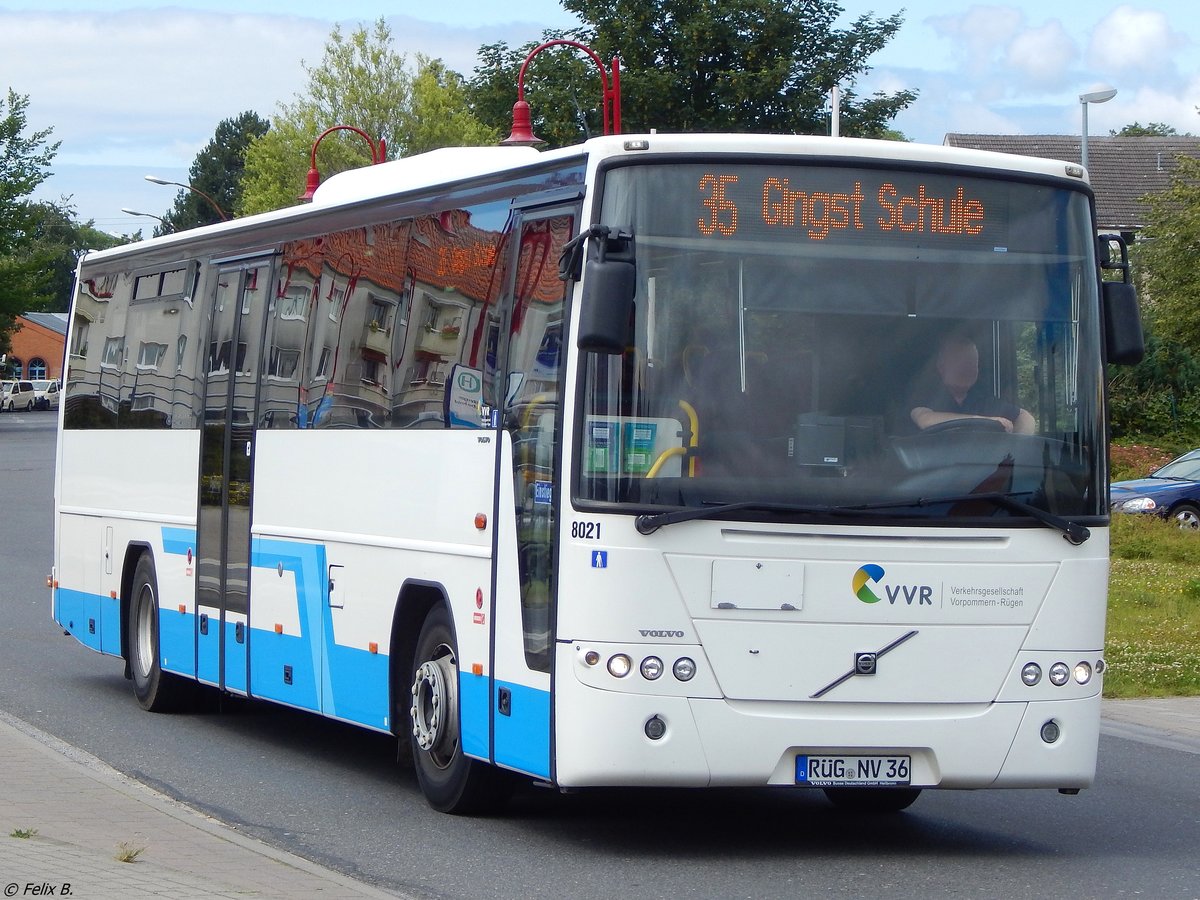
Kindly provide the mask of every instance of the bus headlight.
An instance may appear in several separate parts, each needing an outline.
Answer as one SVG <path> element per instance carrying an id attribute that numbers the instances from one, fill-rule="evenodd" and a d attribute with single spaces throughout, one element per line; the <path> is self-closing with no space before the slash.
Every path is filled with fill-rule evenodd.
<path id="1" fill-rule="evenodd" d="M 697 670 L 695 662 L 691 659 L 686 657 L 682 657 L 674 662 L 672 670 L 674 675 L 679 681 L 686 682 L 691 680 L 695 675 Z"/>
<path id="2" fill-rule="evenodd" d="M 626 654 L 616 654 L 609 658 L 607 665 L 608 670 L 610 674 L 617 678 L 622 678 L 627 676 L 630 672 L 632 668 L 632 658 Z"/>
<path id="3" fill-rule="evenodd" d="M 1040 682 L 1042 675 L 1042 669 L 1037 663 L 1031 662 L 1025 665 L 1021 672 L 1021 677 L 1024 684 L 1031 687 L 1036 685 Z"/>
<path id="4" fill-rule="evenodd" d="M 1070 677 L 1070 669 L 1064 662 L 1056 662 L 1049 668 L 1049 680 L 1056 686 L 1062 686 L 1066 684 Z"/>
<path id="5" fill-rule="evenodd" d="M 653 681 L 657 679 L 663 674 L 664 668 L 662 661 L 658 657 L 650 656 L 644 659 L 640 665 L 640 672 L 645 679 Z"/>
<path id="6" fill-rule="evenodd" d="M 1086 685 L 1090 680 L 1092 676 L 1092 667 L 1087 661 L 1079 661 L 1074 668 L 1074 677 L 1076 682 L 1081 685 Z"/>

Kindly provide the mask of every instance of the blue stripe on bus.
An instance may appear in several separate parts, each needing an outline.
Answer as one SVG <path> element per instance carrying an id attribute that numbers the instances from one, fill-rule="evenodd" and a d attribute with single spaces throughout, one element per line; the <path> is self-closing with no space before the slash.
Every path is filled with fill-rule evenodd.
<path id="1" fill-rule="evenodd" d="M 251 637 L 253 693 L 322 711 L 327 715 L 379 729 L 387 729 L 389 720 L 388 685 L 389 667 L 387 655 L 334 643 L 333 615 L 327 598 L 328 584 L 325 548 L 321 545 L 260 538 L 254 538 L 252 546 L 251 566 L 275 572 L 291 572 L 295 579 L 301 635 L 294 645 L 271 640 L 283 636 L 257 629 Z M 298 703 L 294 689 L 300 676 L 309 692 L 306 704 Z M 284 684 L 284 664 L 292 665 L 292 685 Z M 266 665 L 260 677 L 260 661 Z M 286 652 L 291 662 L 283 660 Z"/>
<path id="2" fill-rule="evenodd" d="M 161 536 L 164 553 L 174 555 L 186 555 L 188 551 L 194 549 L 196 540 L 196 529 L 172 527 L 163 526 L 161 530 Z"/>
<path id="3" fill-rule="evenodd" d="M 176 673 L 190 678 L 195 676 L 196 670 L 195 658 L 196 646 L 196 621 L 193 613 L 167 609 L 160 607 L 159 614 L 159 638 L 160 666 L 165 671 Z"/>
<path id="4" fill-rule="evenodd" d="M 248 636 L 251 659 L 251 694 L 377 729 L 388 730 L 390 713 L 388 701 L 389 656 L 333 643 L 332 612 L 328 604 L 326 555 L 323 545 L 254 537 L 251 565 L 278 574 L 280 565 L 295 578 L 301 635 L 276 634 L 273 630 L 253 629 Z M 498 763 L 549 778 L 550 693 L 508 682 L 496 682 L 489 699 L 488 678 L 460 672 L 461 723 L 464 753 L 485 760 L 489 755 L 487 726 L 490 705 L 501 686 L 512 692 L 512 716 L 497 716 L 496 754 Z M 105 653 L 120 655 L 120 605 L 118 599 L 60 588 L 57 592 L 56 620 L 85 645 Z M 217 671 L 195 671 L 196 615 L 160 608 L 160 665 L 167 671 L 217 684 Z M 165 527 L 161 529 L 164 554 L 179 556 L 195 550 L 195 529 Z M 232 690 L 246 691 L 244 666 L 229 666 L 225 682 Z M 227 652 L 236 646 L 234 623 L 226 623 Z M 212 628 L 200 641 L 216 641 L 218 629 Z M 285 666 L 290 667 L 290 684 L 285 684 Z M 201 655 L 215 660 L 216 652 Z M 89 631 L 94 620 L 96 633 Z"/>
<path id="5" fill-rule="evenodd" d="M 120 656 L 120 599 L 67 589 L 59 587 L 56 592 L 55 621 L 87 647 L 100 652 Z"/>
<path id="6" fill-rule="evenodd" d="M 498 705 L 498 692 L 503 688 L 511 691 L 510 716 L 498 714 L 494 717 L 495 739 L 495 761 L 499 764 L 548 779 L 550 775 L 550 692 L 526 686 L 497 680 L 495 684 L 493 702 Z"/>
<path id="7" fill-rule="evenodd" d="M 465 754 L 483 760 L 490 760 L 490 753 L 488 727 L 489 705 L 489 692 L 488 687 L 490 680 L 487 676 L 474 674 L 460 669 L 459 675 L 460 727 L 462 749 Z"/>

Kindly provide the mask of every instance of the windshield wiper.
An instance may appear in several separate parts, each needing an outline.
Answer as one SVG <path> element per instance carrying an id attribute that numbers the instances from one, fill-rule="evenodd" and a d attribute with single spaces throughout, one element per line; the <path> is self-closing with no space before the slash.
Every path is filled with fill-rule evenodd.
<path id="1" fill-rule="evenodd" d="M 745 501 L 700 507 L 694 507 L 651 515 L 645 514 L 637 516 L 634 523 L 637 531 L 644 535 L 648 535 L 667 525 L 717 516 L 728 512 L 749 509 L 773 512 L 828 513 L 842 511 L 845 507 L 822 505 L 805 505 L 751 501 Z"/>
<path id="2" fill-rule="evenodd" d="M 908 507 L 922 507 L 982 500 L 1025 515 L 1061 532 L 1064 538 L 1074 545 L 1079 545 L 1089 539 L 1091 534 L 1088 528 L 1002 493 L 995 492 L 931 498 L 916 498 L 912 500 L 848 506 L 816 505 L 805 505 L 749 501 L 686 509 L 651 515 L 638 515 L 635 520 L 635 528 L 640 534 L 648 535 L 667 525 L 713 517 L 729 512 L 750 509 L 772 512 L 789 512 L 841 514 Z"/>
<path id="3" fill-rule="evenodd" d="M 916 498 L 911 500 L 862 505 L 848 508 L 854 509 L 871 510 L 908 507 L 924 507 L 938 505 L 970 502 L 982 500 L 1007 509 L 1024 514 L 1062 533 L 1064 538 L 1074 545 L 1080 545 L 1091 537 L 1091 531 L 1086 527 L 1024 502 L 1006 494 L 995 492 L 929 498 Z"/>

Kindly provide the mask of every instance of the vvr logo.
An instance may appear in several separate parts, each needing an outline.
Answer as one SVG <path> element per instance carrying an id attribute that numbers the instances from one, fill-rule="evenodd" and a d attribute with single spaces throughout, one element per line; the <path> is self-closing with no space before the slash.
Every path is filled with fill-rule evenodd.
<path id="1" fill-rule="evenodd" d="M 886 571 L 880 566 L 875 564 L 867 564 L 860 567 L 854 574 L 852 581 L 852 589 L 856 597 L 863 603 L 874 604 L 886 598 L 889 604 L 893 605 L 902 600 L 906 605 L 933 605 L 932 597 L 933 587 L 928 585 L 897 585 L 881 583 Z M 871 585 L 876 585 L 882 590 L 884 597 L 879 596 Z"/>

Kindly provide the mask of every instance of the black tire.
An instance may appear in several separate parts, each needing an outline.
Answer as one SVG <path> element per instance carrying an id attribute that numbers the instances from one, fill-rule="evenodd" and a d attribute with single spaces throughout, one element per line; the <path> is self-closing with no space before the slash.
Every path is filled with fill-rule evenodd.
<path id="1" fill-rule="evenodd" d="M 1172 510 L 1170 514 L 1172 519 L 1179 528 L 1185 530 L 1196 530 L 1200 529 L 1200 507 L 1190 503 L 1182 503 Z"/>
<path id="2" fill-rule="evenodd" d="M 139 557 L 134 574 L 128 616 L 128 658 L 136 699 L 145 710 L 153 712 L 175 711 L 185 706 L 192 696 L 193 688 L 191 683 L 171 673 L 163 672 L 160 665 L 158 593 L 154 563 L 150 553 L 144 553 Z"/>
<path id="3" fill-rule="evenodd" d="M 429 805 L 438 811 L 455 814 L 470 814 L 496 811 L 504 805 L 512 791 L 513 779 L 510 773 L 464 755 L 461 748 L 457 650 L 451 621 L 445 606 L 437 605 L 429 612 L 422 625 L 414 654 L 410 682 L 410 737 L 413 759 L 419 785 Z"/>
<path id="4" fill-rule="evenodd" d="M 873 788 L 835 787 L 823 789 L 827 798 L 834 806 L 844 810 L 863 813 L 895 813 L 908 809 L 921 793 L 921 788 Z"/>

